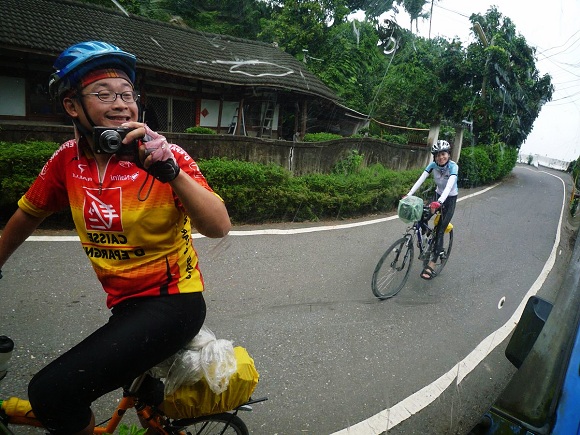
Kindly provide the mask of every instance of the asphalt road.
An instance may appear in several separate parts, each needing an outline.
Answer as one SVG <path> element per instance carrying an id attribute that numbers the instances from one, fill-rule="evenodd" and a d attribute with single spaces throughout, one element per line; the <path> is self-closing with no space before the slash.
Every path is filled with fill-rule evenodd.
<path id="1" fill-rule="evenodd" d="M 561 209 L 568 199 L 562 180 L 570 182 L 568 174 L 520 165 L 507 180 L 470 198 L 464 189 L 454 217 L 454 250 L 443 273 L 431 281 L 421 280 L 418 261 L 402 293 L 390 300 L 380 302 L 371 295 L 370 280 L 375 265 L 387 246 L 405 231 L 404 223 L 381 215 L 363 220 L 313 224 L 291 224 L 236 228 L 225 240 L 195 239 L 207 288 L 208 316 L 206 324 L 219 337 L 248 348 L 262 377 L 254 396 L 269 396 L 269 401 L 254 406 L 254 412 L 241 415 L 253 434 L 330 434 L 350 428 L 356 434 L 465 434 L 501 391 L 514 370 L 502 354 L 505 343 L 487 342 L 510 318 L 541 274 L 559 236 L 555 265 L 539 293 L 550 299 L 566 266 L 574 222 L 569 221 L 566 207 L 560 224 Z M 25 395 L 27 381 L 42 366 L 98 327 L 108 316 L 103 293 L 77 241 L 27 241 L 4 267 L 5 277 L 0 281 L 1 333 L 11 336 L 17 344 L 12 371 L 1 386 L 1 396 Z M 95 408 L 98 419 L 109 413 L 119 395 L 114 393 L 100 400 Z M 446 384 L 433 383 L 450 378 Z M 381 411 L 385 417 L 373 419 Z"/>

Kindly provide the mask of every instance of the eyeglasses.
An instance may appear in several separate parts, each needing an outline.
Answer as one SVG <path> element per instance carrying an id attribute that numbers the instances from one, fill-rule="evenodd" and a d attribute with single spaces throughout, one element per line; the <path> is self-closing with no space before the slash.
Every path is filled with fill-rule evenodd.
<path id="1" fill-rule="evenodd" d="M 115 102 L 119 95 L 123 101 L 127 103 L 133 103 L 138 101 L 141 96 L 134 91 L 127 91 L 120 93 L 113 92 L 109 91 L 104 90 L 92 93 L 82 94 L 82 96 L 86 96 L 93 95 L 97 97 L 101 101 L 109 103 Z"/>

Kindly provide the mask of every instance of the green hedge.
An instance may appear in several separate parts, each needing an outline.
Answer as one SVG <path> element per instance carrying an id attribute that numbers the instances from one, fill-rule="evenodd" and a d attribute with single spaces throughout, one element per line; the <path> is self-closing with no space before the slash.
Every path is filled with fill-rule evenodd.
<path id="1" fill-rule="evenodd" d="M 360 169 L 354 173 L 313 174 L 295 177 L 288 171 L 277 165 L 264 165 L 247 162 L 222 159 L 210 159 L 197 162 L 211 186 L 226 202 L 232 220 L 237 223 L 251 223 L 295 221 L 312 221 L 347 218 L 394 210 L 400 197 L 405 194 L 419 176 L 422 170 L 398 172 L 386 169 L 380 165 Z"/>
<path id="2" fill-rule="evenodd" d="M 193 126 L 195 127 L 190 127 L 186 128 L 185 132 L 191 134 L 216 134 L 215 130 L 211 129 L 212 128 L 197 126 Z"/>
<path id="3" fill-rule="evenodd" d="M 226 202 L 233 222 L 237 224 L 294 221 L 310 221 L 349 218 L 394 211 L 400 197 L 406 193 L 420 175 L 423 170 L 397 171 L 389 170 L 378 164 L 368 167 L 362 167 L 363 156 L 354 150 L 336 165 L 332 174 L 313 174 L 296 177 L 282 167 L 272 164 L 268 165 L 218 158 L 198 161 L 199 166 L 213 188 Z M 31 142 L 20 144 L 0 142 L 0 208 L 4 219 L 15 210 L 17 201 L 25 192 L 57 147 L 56 143 Z M 493 182 L 508 174 L 516 163 L 517 150 L 498 144 L 491 146 L 468 147 L 462 150 L 459 163 L 460 171 L 459 182 L 462 187 L 475 187 Z M 426 198 L 432 194 L 434 184 L 431 176 L 417 193 Z"/>
<path id="4" fill-rule="evenodd" d="M 38 175 L 43 166 L 59 146 L 59 144 L 50 142 L 36 142 L 16 143 L 0 142 L 0 208 L 5 209 L 15 209 L 15 204 L 26 191 Z"/>
<path id="5" fill-rule="evenodd" d="M 317 142 L 334 140 L 343 138 L 344 137 L 338 134 L 321 132 L 319 133 L 306 133 L 304 136 L 303 141 L 306 142 Z"/>
<path id="6" fill-rule="evenodd" d="M 512 147 L 508 147 L 502 143 L 485 146 L 467 147 L 462 149 L 459 161 L 459 187 L 475 187 L 492 183 L 502 179 L 509 174 L 517 162 L 518 150 Z"/>
<path id="7" fill-rule="evenodd" d="M 409 141 L 409 139 L 407 135 L 403 134 L 383 134 L 380 138 L 388 142 L 393 143 L 406 145 Z"/>

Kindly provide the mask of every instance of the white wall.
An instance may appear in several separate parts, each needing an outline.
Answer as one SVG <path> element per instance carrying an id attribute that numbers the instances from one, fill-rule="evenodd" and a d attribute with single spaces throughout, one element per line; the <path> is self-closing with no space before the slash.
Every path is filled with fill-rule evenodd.
<path id="1" fill-rule="evenodd" d="M 0 115 L 19 116 L 26 116 L 25 91 L 25 79 L 23 78 L 0 76 Z"/>
<path id="2" fill-rule="evenodd" d="M 537 154 L 524 154 L 520 153 L 518 157 L 518 162 L 528 164 L 530 156 L 532 157 L 531 165 L 536 167 L 540 166 L 547 167 L 553 169 L 559 170 L 566 171 L 570 163 L 569 161 L 565 161 L 545 156 L 541 156 Z"/>

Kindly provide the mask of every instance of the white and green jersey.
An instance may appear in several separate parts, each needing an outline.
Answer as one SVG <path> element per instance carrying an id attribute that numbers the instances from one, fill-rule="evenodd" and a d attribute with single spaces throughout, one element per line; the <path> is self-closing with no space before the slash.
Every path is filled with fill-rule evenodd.
<path id="1" fill-rule="evenodd" d="M 430 174 L 433 174 L 436 185 L 436 193 L 438 194 L 440 202 L 444 202 L 448 196 L 457 196 L 458 194 L 457 178 L 458 174 L 458 165 L 450 159 L 444 166 L 440 166 L 433 162 L 430 163 L 407 195 L 413 195 L 422 184 L 426 180 Z"/>

